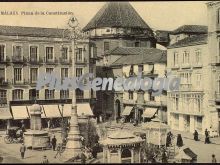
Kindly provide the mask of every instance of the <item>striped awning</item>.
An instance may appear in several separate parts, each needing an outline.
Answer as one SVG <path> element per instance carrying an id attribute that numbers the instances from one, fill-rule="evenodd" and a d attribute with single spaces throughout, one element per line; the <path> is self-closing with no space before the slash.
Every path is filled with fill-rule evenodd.
<path id="1" fill-rule="evenodd" d="M 41 106 L 41 118 L 46 118 L 46 116 L 43 109 L 43 106 L 39 105 Z M 28 112 L 30 114 L 30 107 L 32 106 L 27 106 Z M 30 116 L 30 117 L 31 117 L 32 116 Z"/>
<path id="2" fill-rule="evenodd" d="M 77 115 L 80 116 L 84 116 L 82 115 L 87 116 L 94 116 L 93 112 L 92 111 L 89 103 L 79 103 L 81 104 L 77 104 Z"/>
<path id="3" fill-rule="evenodd" d="M 142 116 L 146 118 L 151 118 L 156 114 L 157 110 L 157 108 L 148 108 L 150 107 L 146 108 Z"/>
<path id="4" fill-rule="evenodd" d="M 126 116 L 130 115 L 131 112 L 133 108 L 133 106 L 126 106 L 122 113 L 122 116 Z"/>
<path id="5" fill-rule="evenodd" d="M 63 117 L 70 117 L 71 115 L 72 104 L 64 104 L 63 109 Z M 61 114 L 62 114 L 62 107 L 63 106 L 59 105 L 59 109 Z"/>
<path id="6" fill-rule="evenodd" d="M 11 106 L 12 114 L 14 119 L 29 119 L 29 115 L 27 109 L 27 107 L 25 106 Z"/>
<path id="7" fill-rule="evenodd" d="M 12 119 L 12 116 L 9 110 L 7 109 L 0 109 L 0 119 L 3 120 Z"/>
<path id="8" fill-rule="evenodd" d="M 61 117 L 60 111 L 59 110 L 58 105 L 43 105 L 43 109 L 45 113 L 47 119 L 48 118 L 56 118 Z"/>

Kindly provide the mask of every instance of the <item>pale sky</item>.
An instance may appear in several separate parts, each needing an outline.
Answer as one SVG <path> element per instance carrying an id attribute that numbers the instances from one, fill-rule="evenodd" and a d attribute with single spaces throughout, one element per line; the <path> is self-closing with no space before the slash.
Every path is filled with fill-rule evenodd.
<path id="1" fill-rule="evenodd" d="M 9 3 L 5 2 L 0 2 L 0 24 L 3 25 L 29 26 L 32 27 L 40 27 L 65 28 L 70 15 L 51 15 L 53 16 L 45 15 L 21 15 L 22 11 L 30 12 L 41 11 L 47 11 L 51 12 L 56 11 L 62 11 L 73 12 L 78 19 L 81 27 L 84 27 L 89 21 L 104 4 L 106 2 L 18 2 Z M 167 30 L 173 30 L 182 25 L 186 24 L 190 24 L 207 25 L 207 9 L 204 1 L 199 1 L 171 2 L 173 1 L 165 2 L 154 2 L 130 2 L 131 4 L 150 27 L 154 29 Z M 4 11 L 17 11 L 20 15 L 2 15 L 1 12 Z"/>

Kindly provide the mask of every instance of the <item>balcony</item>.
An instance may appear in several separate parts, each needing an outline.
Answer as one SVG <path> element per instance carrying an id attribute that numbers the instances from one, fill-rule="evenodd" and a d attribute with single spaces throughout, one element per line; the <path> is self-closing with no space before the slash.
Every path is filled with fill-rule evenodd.
<path id="1" fill-rule="evenodd" d="M 0 79 L 0 85 L 2 86 L 6 86 L 10 85 L 10 82 L 7 80 Z"/>
<path id="2" fill-rule="evenodd" d="M 27 62 L 27 59 L 23 56 L 14 56 L 13 54 L 12 58 L 12 62 L 15 63 L 23 63 Z"/>
<path id="3" fill-rule="evenodd" d="M 182 91 L 191 91 L 192 89 L 192 84 L 180 84 L 180 88 L 178 88 Z"/>
<path id="4" fill-rule="evenodd" d="M 58 61 L 56 57 L 53 59 L 48 59 L 45 57 L 44 56 L 43 63 L 48 64 L 52 64 L 53 65 L 58 63 Z"/>
<path id="5" fill-rule="evenodd" d="M 12 85 L 16 85 L 21 86 L 28 85 L 29 83 L 29 81 L 25 79 L 21 81 L 17 81 L 13 79 L 12 79 L 11 83 L 12 81 Z"/>
<path id="6" fill-rule="evenodd" d="M 170 110 L 170 113 L 179 114 L 189 115 L 200 116 L 204 116 L 204 115 L 203 111 L 196 111 L 190 110 L 192 111 L 186 110 L 177 110 L 179 111 L 175 110 Z"/>
<path id="7" fill-rule="evenodd" d="M 77 59 L 76 58 L 75 64 L 83 64 L 83 65 L 87 64 L 87 59 L 85 58 L 81 60 Z"/>
<path id="8" fill-rule="evenodd" d="M 191 65 L 188 63 L 183 63 L 181 66 L 181 68 L 185 68 L 183 69 L 187 68 L 191 68 Z"/>
<path id="9" fill-rule="evenodd" d="M 60 57 L 59 60 L 60 64 L 72 64 L 72 59 L 71 58 L 67 59 L 66 59 L 62 57 Z"/>
<path id="10" fill-rule="evenodd" d="M 159 106 L 157 107 L 162 106 L 167 106 L 167 102 L 165 101 L 145 101 L 145 103 L 144 101 L 145 105 L 152 106 Z"/>
<path id="11" fill-rule="evenodd" d="M 40 61 L 36 58 L 29 58 L 28 56 L 27 62 L 29 62 L 31 64 L 38 64 L 39 62 Z"/>
<path id="12" fill-rule="evenodd" d="M 0 63 L 9 63 L 10 62 L 10 58 L 8 57 L 4 58 L 0 58 Z"/>

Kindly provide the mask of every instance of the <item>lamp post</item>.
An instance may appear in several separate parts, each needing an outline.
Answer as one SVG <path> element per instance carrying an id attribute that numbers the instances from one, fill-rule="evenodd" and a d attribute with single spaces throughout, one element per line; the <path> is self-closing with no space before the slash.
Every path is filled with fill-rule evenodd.
<path id="1" fill-rule="evenodd" d="M 61 120 L 62 124 L 62 133 L 61 138 L 62 136 L 62 143 L 64 141 L 65 135 L 64 124 L 63 111 L 64 104 L 62 103 L 61 105 L 62 109 L 61 107 L 61 112 L 62 122 Z"/>
<path id="2" fill-rule="evenodd" d="M 62 158 L 64 162 L 70 162 L 74 160 L 74 158 L 79 157 L 81 157 L 82 149 L 81 139 L 80 134 L 78 121 L 77 112 L 76 98 L 75 93 L 75 88 L 72 92 L 73 95 L 72 100 L 71 114 L 70 123 L 70 129 L 68 133 L 67 141 L 65 150 L 62 155 Z M 78 38 L 80 37 L 78 23 L 77 18 L 73 17 L 69 19 L 68 24 L 70 28 L 71 34 L 70 38 L 72 46 L 72 75 L 74 78 L 75 74 L 75 43 Z"/>

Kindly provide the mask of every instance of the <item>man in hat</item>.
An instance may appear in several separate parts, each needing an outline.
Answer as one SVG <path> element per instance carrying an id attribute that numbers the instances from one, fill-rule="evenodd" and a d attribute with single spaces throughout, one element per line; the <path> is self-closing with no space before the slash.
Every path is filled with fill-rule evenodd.
<path id="1" fill-rule="evenodd" d="M 24 159 L 24 155 L 26 150 L 26 147 L 23 142 L 22 145 L 20 148 L 21 158 Z"/>
<path id="2" fill-rule="evenodd" d="M 56 146 L 57 140 L 54 134 L 54 137 L 53 137 L 51 142 L 53 150 L 54 152 L 56 148 Z"/>
<path id="3" fill-rule="evenodd" d="M 49 162 L 46 155 L 43 156 L 42 164 L 48 164 Z"/>

